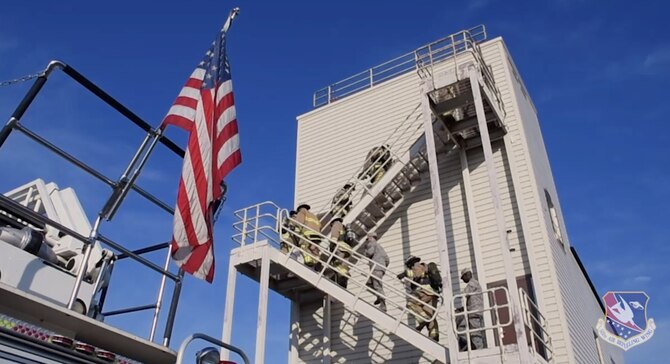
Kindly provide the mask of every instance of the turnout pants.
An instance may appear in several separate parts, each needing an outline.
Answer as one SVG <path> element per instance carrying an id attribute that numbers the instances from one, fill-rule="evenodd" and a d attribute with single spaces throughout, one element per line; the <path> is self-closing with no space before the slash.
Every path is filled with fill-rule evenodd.
<path id="1" fill-rule="evenodd" d="M 429 332 L 429 336 L 437 342 L 439 339 L 439 327 L 436 319 L 432 319 L 435 312 L 435 307 L 437 306 L 438 296 L 433 295 L 421 289 L 417 289 L 414 295 L 419 301 L 411 300 L 410 301 L 407 306 L 412 312 L 417 322 L 419 331 L 423 330 L 423 327 L 427 327 Z"/>
<path id="2" fill-rule="evenodd" d="M 310 231 L 311 232 L 305 232 L 304 237 L 300 242 L 300 247 L 303 251 L 303 258 L 305 265 L 312 267 L 316 265 L 319 260 L 320 252 L 319 246 L 321 242 L 321 239 L 319 235 Z"/>

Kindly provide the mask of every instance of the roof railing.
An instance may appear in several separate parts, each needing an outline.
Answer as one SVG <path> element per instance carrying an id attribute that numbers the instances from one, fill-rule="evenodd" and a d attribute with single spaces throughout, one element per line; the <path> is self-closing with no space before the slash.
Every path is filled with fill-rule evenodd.
<path id="1" fill-rule="evenodd" d="M 433 64 L 447 60 L 471 48 L 473 44 L 479 43 L 487 39 L 486 29 L 483 24 L 476 27 L 458 32 L 418 48 L 413 51 L 400 56 L 356 74 L 318 90 L 313 95 L 313 107 L 319 107 L 379 84 L 414 70 L 418 70 L 427 63 Z"/>

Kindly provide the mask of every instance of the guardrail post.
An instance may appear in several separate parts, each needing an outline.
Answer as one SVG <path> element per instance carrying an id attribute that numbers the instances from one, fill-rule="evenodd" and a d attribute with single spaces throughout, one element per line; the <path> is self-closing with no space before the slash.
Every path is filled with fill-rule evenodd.
<path id="1" fill-rule="evenodd" d="M 181 291 L 184 274 L 184 271 L 180 269 L 178 274 L 178 278 L 175 282 L 175 286 L 173 292 L 170 308 L 169 310 L 164 333 L 163 346 L 169 346 L 175 319 L 178 304 Z"/>
<path id="2" fill-rule="evenodd" d="M 242 246 L 246 245 L 247 233 L 247 229 L 248 219 L 247 221 L 248 213 L 248 209 L 244 209 L 244 214 L 242 220 L 242 233 L 241 246 Z"/>
<path id="3" fill-rule="evenodd" d="M 327 90 L 328 94 L 327 96 L 328 104 L 331 103 L 332 95 L 332 86 L 328 86 Z"/>
<path id="4" fill-rule="evenodd" d="M 269 286 L 270 261 L 269 256 L 269 246 L 265 246 L 263 250 L 261 262 L 261 271 L 259 281 L 259 295 L 258 316 L 256 340 L 255 363 L 261 364 L 265 363 L 265 346 L 267 322 L 267 309 Z"/>
<path id="5" fill-rule="evenodd" d="M 232 336 L 233 315 L 237 272 L 236 265 L 237 262 L 231 257 L 229 262 L 225 301 L 223 325 L 222 340 L 224 342 L 231 342 Z M 228 360 L 229 356 L 229 352 L 222 352 L 221 360 Z"/>
<path id="6" fill-rule="evenodd" d="M 86 273 L 88 262 L 90 259 L 91 253 L 98 234 L 98 232 L 102 217 L 99 214 L 89 235 L 89 239 L 84 243 L 85 251 L 83 259 L 77 273 L 75 281 L 67 307 L 68 309 L 72 309 L 76 301 L 80 287 Z"/>
<path id="7" fill-rule="evenodd" d="M 256 243 L 258 240 L 258 233 L 260 216 L 260 205 L 257 205 L 256 208 L 255 224 L 254 233 L 254 238 L 253 243 Z"/>
<path id="8" fill-rule="evenodd" d="M 370 87 L 374 86 L 373 75 L 373 68 L 370 68 L 369 71 Z"/>
<path id="9" fill-rule="evenodd" d="M 458 80 L 458 69 L 456 57 L 456 52 L 455 40 L 453 35 L 450 36 L 450 37 L 452 49 L 452 56 L 454 64 L 454 72 L 456 80 Z"/>
<path id="10" fill-rule="evenodd" d="M 164 273 L 161 278 L 161 281 L 153 317 L 149 340 L 153 342 L 155 335 L 156 330 L 161 309 L 165 288 L 167 277 Z M 165 271 L 168 271 L 171 255 L 171 250 L 168 245 L 165 263 L 163 267 Z"/>

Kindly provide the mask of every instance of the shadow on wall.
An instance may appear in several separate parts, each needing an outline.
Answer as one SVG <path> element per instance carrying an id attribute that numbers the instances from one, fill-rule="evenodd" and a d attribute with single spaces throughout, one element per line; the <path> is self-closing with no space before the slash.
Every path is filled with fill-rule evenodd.
<path id="1" fill-rule="evenodd" d="M 509 164 L 509 155 L 505 147 L 503 149 L 503 141 L 494 143 L 494 153 L 501 149 L 504 168 L 505 170 L 505 177 L 513 211 L 513 224 L 510 224 L 513 228 L 516 236 L 518 240 L 520 252 L 519 253 L 521 257 L 525 257 L 527 259 L 522 259 L 524 272 L 530 273 L 530 269 L 528 257 L 528 252 L 526 238 L 523 233 L 523 230 L 521 220 L 519 213 L 517 196 L 515 191 Z M 514 238 L 510 235 L 510 239 Z M 534 299 L 534 294 L 532 294 L 532 295 Z"/>
<path id="2" fill-rule="evenodd" d="M 411 254 L 410 244 L 416 248 L 421 242 L 410 242 L 410 236 L 409 221 L 407 213 L 409 208 L 412 204 L 421 202 L 427 200 L 432 200 L 432 193 L 430 179 L 427 171 L 422 174 L 420 183 L 409 197 L 401 203 L 390 218 L 385 221 L 376 231 L 382 236 L 399 220 L 401 225 L 402 253 L 402 257 L 403 263 Z M 463 188 L 461 174 L 454 172 L 454 178 L 445 177 L 444 173 L 441 173 L 441 186 L 443 206 L 443 210 L 445 218 L 446 236 L 448 244 L 448 251 L 452 281 L 452 289 L 458 291 L 460 285 L 458 264 L 455 245 L 454 226 L 448 197 L 449 191 L 455 188 L 459 189 L 463 202 L 465 199 L 465 192 Z M 457 151 L 453 151 L 447 154 L 440 154 L 438 157 L 439 170 L 443 170 L 450 166 L 458 166 L 456 170 L 460 171 L 460 163 Z M 439 251 L 436 245 L 434 255 L 430 257 L 420 257 L 427 262 L 431 261 L 439 262 Z M 474 261 L 474 252 L 472 249 L 472 244 L 467 244 L 471 247 L 470 252 L 471 260 Z M 413 324 L 413 318 L 410 318 L 410 323 Z M 403 267 L 402 262 L 398 266 Z"/>
<path id="3" fill-rule="evenodd" d="M 322 342 L 323 333 L 321 305 L 319 303 L 311 304 L 301 305 L 300 309 L 301 315 L 301 325 L 299 339 L 299 358 L 305 363 L 322 363 L 323 359 Z"/>
<path id="4" fill-rule="evenodd" d="M 521 221 L 519 213 L 516 192 L 514 186 L 509 163 L 509 154 L 502 139 L 492 142 L 492 151 L 495 157 L 500 152 L 503 165 L 502 172 L 506 186 L 500 186 L 500 193 L 503 197 L 506 191 L 509 195 L 509 199 L 504 198 L 502 202 L 503 206 L 510 204 L 513 212 L 513 221 L 506 221 L 506 225 L 509 231 L 508 237 L 513 248 L 518 241 L 519 251 L 512 254 L 527 258 L 527 245 L 525 237 L 523 233 Z M 468 151 L 468 165 L 470 173 L 478 168 L 486 168 L 484 155 L 481 149 L 476 148 Z M 530 272 L 528 259 L 523 259 L 523 267 L 525 272 Z M 469 237 L 470 241 L 472 239 L 470 222 L 466 218 Z M 500 181 L 500 167 L 496 169 Z M 471 246 L 470 252 L 474 260 L 474 253 Z M 486 186 L 489 185 L 487 179 Z M 481 282 L 484 284 L 488 282 Z"/>
<path id="5" fill-rule="evenodd" d="M 423 353 L 411 345 L 394 335 L 386 335 L 375 329 L 372 321 L 354 312 L 348 310 L 340 303 L 334 303 L 331 308 L 332 322 L 333 331 L 331 345 L 332 363 L 418 363 Z"/>

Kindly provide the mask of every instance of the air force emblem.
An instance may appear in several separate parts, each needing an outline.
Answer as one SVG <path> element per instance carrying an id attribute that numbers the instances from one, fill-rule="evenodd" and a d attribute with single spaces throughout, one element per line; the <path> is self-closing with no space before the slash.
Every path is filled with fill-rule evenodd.
<path id="1" fill-rule="evenodd" d="M 644 343 L 652 337 L 656 328 L 653 319 L 647 319 L 647 305 L 649 298 L 644 292 L 638 291 L 633 292 L 607 292 L 603 297 L 606 310 L 606 315 L 604 319 L 599 319 L 596 327 L 599 336 L 607 342 L 627 350 L 637 345 Z"/>

